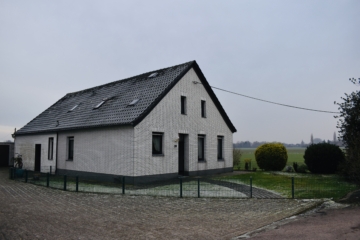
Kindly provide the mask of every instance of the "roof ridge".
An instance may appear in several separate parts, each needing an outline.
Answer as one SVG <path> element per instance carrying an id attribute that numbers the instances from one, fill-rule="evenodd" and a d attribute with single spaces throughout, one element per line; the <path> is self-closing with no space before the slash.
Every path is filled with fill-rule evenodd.
<path id="1" fill-rule="evenodd" d="M 164 68 L 150 71 L 140 74 L 130 77 L 124 79 L 116 80 L 112 82 L 107 83 L 93 87 L 77 91 L 73 92 L 67 93 L 64 97 L 75 94 L 89 91 L 102 87 L 104 87 L 108 85 L 115 84 L 122 82 L 125 82 L 133 79 L 142 75 L 145 75 L 153 72 L 162 71 L 175 67 L 178 67 L 184 65 L 189 64 L 189 65 L 197 61 L 193 60 L 191 61 L 180 64 Z"/>

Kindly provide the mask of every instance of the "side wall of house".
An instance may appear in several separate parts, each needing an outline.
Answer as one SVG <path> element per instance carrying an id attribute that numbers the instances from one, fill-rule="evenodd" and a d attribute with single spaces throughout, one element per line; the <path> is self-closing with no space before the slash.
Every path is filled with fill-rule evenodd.
<path id="1" fill-rule="evenodd" d="M 179 134 L 187 134 L 185 142 L 185 171 L 191 175 L 198 174 L 202 172 L 211 172 L 211 170 L 217 170 L 232 171 L 232 163 L 233 135 L 202 84 L 194 84 L 193 81 L 201 82 L 193 69 L 191 69 L 173 88 L 151 112 L 135 128 L 135 153 L 134 157 L 135 167 L 135 176 L 165 174 L 173 173 L 177 174 L 179 169 L 178 165 L 179 159 L 178 150 L 178 145 Z M 152 155 L 152 132 L 158 132 L 163 133 L 163 156 L 156 156 Z M 205 161 L 198 161 L 198 135 L 205 135 Z M 217 160 L 217 140 L 218 136 L 223 136 L 223 160 Z M 181 114 L 181 96 L 186 96 L 186 115 Z M 206 118 L 201 117 L 201 100 L 206 101 Z"/>
<path id="2" fill-rule="evenodd" d="M 59 143 L 58 148 L 58 168 L 62 173 L 66 173 L 66 171 L 76 173 L 93 173 L 117 175 L 133 176 L 133 136 L 134 132 L 133 127 L 112 127 L 60 132 L 58 139 Z M 69 137 L 73 137 L 74 141 L 74 153 L 73 160 L 68 160 L 68 141 Z"/>
<path id="3" fill-rule="evenodd" d="M 22 154 L 23 164 L 23 169 L 31 170 L 35 170 L 35 144 L 41 144 L 40 172 L 49 172 L 51 165 L 52 167 L 52 171 L 55 171 L 56 161 L 56 133 L 51 134 L 44 134 L 28 135 L 24 135 L 16 136 L 15 141 L 15 153 Z M 53 156 L 52 160 L 48 160 L 48 156 L 49 138 L 53 138 L 54 142 L 53 143 Z"/>

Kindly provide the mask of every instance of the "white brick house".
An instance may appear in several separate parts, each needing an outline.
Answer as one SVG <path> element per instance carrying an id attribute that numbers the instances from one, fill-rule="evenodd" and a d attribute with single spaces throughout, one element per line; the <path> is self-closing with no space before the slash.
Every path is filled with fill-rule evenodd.
<path id="1" fill-rule="evenodd" d="M 72 175 L 83 175 L 110 178 L 117 176 L 126 176 L 136 178 L 147 176 L 156 176 L 162 178 L 169 178 L 181 175 L 200 175 L 232 171 L 232 135 L 236 130 L 212 90 L 196 62 L 192 62 L 154 71 L 78 92 L 69 93 L 15 133 L 15 152 L 23 155 L 24 168 L 32 170 L 47 172 L 50 166 L 59 173 L 64 173 Z"/>

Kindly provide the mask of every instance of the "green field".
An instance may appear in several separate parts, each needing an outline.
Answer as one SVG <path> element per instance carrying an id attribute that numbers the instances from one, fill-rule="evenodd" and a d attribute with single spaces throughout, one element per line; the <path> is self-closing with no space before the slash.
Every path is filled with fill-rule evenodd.
<path id="1" fill-rule="evenodd" d="M 287 166 L 288 165 L 293 166 L 293 162 L 297 162 L 299 165 L 305 162 L 303 156 L 306 148 L 287 148 L 288 156 Z M 256 149 L 257 148 L 241 148 L 242 155 L 241 158 L 241 163 L 240 169 L 244 169 L 244 165 L 245 165 L 244 159 L 252 159 L 251 164 L 251 168 L 255 168 L 259 169 L 259 168 L 256 162 L 254 153 Z M 234 166 L 235 169 L 239 168 L 237 167 L 239 166 Z"/>

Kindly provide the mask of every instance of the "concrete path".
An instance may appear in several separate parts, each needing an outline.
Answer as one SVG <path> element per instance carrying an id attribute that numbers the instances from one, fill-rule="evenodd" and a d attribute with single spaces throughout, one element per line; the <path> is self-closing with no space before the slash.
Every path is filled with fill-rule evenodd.
<path id="1" fill-rule="evenodd" d="M 284 239 L 305 240 L 309 239 L 324 240 L 338 239 L 355 240 L 360 240 L 360 205 L 347 205 L 337 206 L 340 205 L 330 201 L 315 209 L 303 214 L 279 221 L 265 227 L 256 230 L 235 238 L 234 240 L 244 239 L 263 240 Z"/>
<path id="2" fill-rule="evenodd" d="M 8 169 L 0 169 L 0 239 L 229 239 L 293 215 L 315 206 L 320 201 L 309 201 L 282 199 L 254 199 L 166 198 L 143 196 L 114 195 L 67 192 L 15 181 L 8 179 Z"/>

